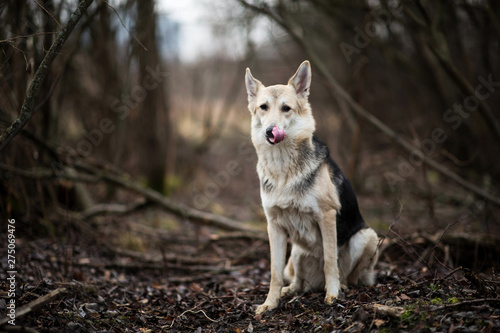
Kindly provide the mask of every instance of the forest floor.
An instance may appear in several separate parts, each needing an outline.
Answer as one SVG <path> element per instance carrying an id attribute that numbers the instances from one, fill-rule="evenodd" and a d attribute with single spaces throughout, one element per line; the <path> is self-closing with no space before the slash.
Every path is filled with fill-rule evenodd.
<path id="1" fill-rule="evenodd" d="M 93 238 L 71 225 L 63 238 L 24 238 L 19 235 L 16 241 L 16 326 L 6 325 L 0 327 L 0 331 L 22 331 L 21 326 L 28 332 L 266 332 L 379 332 L 402 331 L 451 332 L 500 332 L 500 281 L 493 270 L 497 263 L 488 263 L 480 269 L 445 268 L 447 249 L 423 237 L 408 237 L 385 240 L 377 269 L 377 281 L 373 287 L 353 287 L 342 292 L 332 306 L 324 305 L 322 291 L 282 297 L 278 308 L 257 317 L 254 313 L 255 306 L 263 302 L 269 287 L 269 248 L 266 240 L 251 238 L 235 234 L 220 235 L 200 234 L 187 238 L 183 232 L 173 232 L 156 245 L 154 237 L 142 238 L 150 251 L 123 249 L 111 232 L 95 232 Z M 0 320 L 9 312 L 9 285 L 5 269 L 1 271 Z M 8 253 L 5 244 L 0 251 Z M 127 234 L 127 228 L 122 227 L 121 231 Z"/>

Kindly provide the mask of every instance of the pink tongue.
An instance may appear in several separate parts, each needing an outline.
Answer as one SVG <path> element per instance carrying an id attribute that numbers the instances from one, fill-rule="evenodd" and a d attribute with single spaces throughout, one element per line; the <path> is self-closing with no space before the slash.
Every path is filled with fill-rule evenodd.
<path id="1" fill-rule="evenodd" d="M 269 140 L 274 143 L 278 143 L 284 140 L 285 135 L 284 130 L 280 129 L 276 126 L 275 126 L 272 131 L 274 138 L 270 138 Z"/>

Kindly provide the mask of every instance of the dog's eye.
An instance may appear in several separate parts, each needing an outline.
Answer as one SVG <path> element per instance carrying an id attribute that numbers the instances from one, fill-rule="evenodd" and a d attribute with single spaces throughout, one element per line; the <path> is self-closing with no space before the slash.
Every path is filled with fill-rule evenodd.
<path id="1" fill-rule="evenodd" d="M 266 111 L 268 110 L 268 105 L 266 104 L 262 104 L 260 107 L 261 110 Z"/>
<path id="2" fill-rule="evenodd" d="M 289 106 L 285 105 L 283 105 L 281 109 L 283 112 L 287 112 L 291 110 L 291 108 Z"/>

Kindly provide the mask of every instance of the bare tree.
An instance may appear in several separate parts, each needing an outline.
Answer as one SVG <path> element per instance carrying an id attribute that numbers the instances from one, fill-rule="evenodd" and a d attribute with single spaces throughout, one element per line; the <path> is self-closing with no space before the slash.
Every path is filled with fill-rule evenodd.
<path id="1" fill-rule="evenodd" d="M 136 123 L 138 131 L 136 135 L 137 142 L 139 147 L 136 151 L 139 156 L 139 169 L 147 178 L 150 186 L 154 189 L 163 192 L 165 188 L 165 181 L 168 170 L 167 169 L 167 141 L 171 134 L 169 119 L 169 105 L 167 89 L 167 80 L 164 80 L 158 88 L 149 90 L 148 89 L 147 96 L 139 106 L 140 113 Z M 138 37 L 147 49 L 137 48 L 137 54 L 139 61 L 139 77 L 144 78 L 149 75 L 151 71 L 160 68 L 163 73 L 165 71 L 164 64 L 162 64 L 158 49 L 156 35 L 156 25 L 155 4 L 155 0 L 137 0 L 137 29 Z"/>

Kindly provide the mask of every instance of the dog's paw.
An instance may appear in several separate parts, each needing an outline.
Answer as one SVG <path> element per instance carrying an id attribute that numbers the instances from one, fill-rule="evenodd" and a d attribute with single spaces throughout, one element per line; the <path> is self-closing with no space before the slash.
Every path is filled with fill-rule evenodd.
<path id="1" fill-rule="evenodd" d="M 263 303 L 265 304 L 259 305 L 256 309 L 255 314 L 258 315 L 262 314 L 267 311 L 273 309 L 277 307 L 277 305 L 273 305 L 267 304 Z"/>
<path id="2" fill-rule="evenodd" d="M 334 295 L 326 295 L 325 299 L 325 303 L 328 305 L 332 305 L 334 302 L 336 298 L 336 296 Z"/>
<path id="3" fill-rule="evenodd" d="M 291 285 L 283 287 L 281 290 L 281 296 L 284 296 L 289 294 L 293 295 L 298 293 L 300 290 L 301 289 L 297 288 L 297 285 L 291 284 Z"/>
<path id="4" fill-rule="evenodd" d="M 291 291 L 291 286 L 286 286 L 282 288 L 281 291 L 281 295 L 282 297 L 290 293 Z"/>

